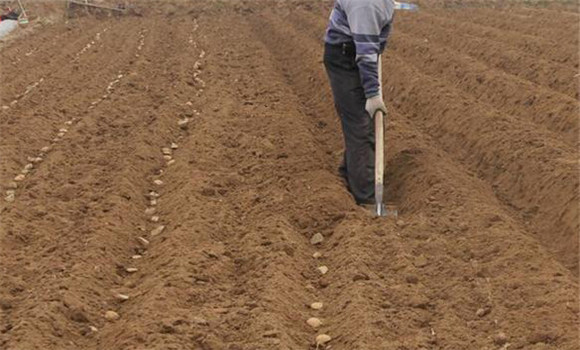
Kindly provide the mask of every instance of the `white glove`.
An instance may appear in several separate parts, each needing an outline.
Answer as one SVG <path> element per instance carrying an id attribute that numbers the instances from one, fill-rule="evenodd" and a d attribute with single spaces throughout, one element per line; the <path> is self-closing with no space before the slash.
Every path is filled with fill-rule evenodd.
<path id="1" fill-rule="evenodd" d="M 366 102 L 365 109 L 373 119 L 377 111 L 382 111 L 385 115 L 387 114 L 387 110 L 381 95 L 379 94 L 377 95 L 367 99 Z"/>

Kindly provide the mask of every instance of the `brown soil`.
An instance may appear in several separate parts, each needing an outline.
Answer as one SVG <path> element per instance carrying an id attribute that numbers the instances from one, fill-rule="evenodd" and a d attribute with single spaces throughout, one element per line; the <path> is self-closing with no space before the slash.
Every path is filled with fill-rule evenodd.
<path id="1" fill-rule="evenodd" d="M 315 349 L 315 335 L 326 332 L 334 339 L 321 349 L 498 349 L 578 349 L 578 106 L 570 72 L 577 68 L 570 60 L 562 60 L 569 47 L 554 48 L 550 42 L 552 17 L 539 21 L 550 34 L 542 38 L 529 31 L 531 19 L 547 10 L 513 8 L 500 14 L 477 37 L 478 21 L 501 10 L 470 8 L 472 17 L 456 20 L 455 10 L 423 8 L 418 14 L 400 13 L 384 63 L 385 98 L 390 109 L 386 133 L 387 195 L 399 205 L 400 221 L 377 219 L 355 205 L 336 173 L 342 149 L 342 136 L 321 60 L 323 34 L 330 2 L 203 2 L 175 4 L 139 17 L 103 20 L 84 18 L 65 24 L 48 25 L 32 39 L 18 45 L 10 41 L 1 49 L 0 132 L 0 272 L 0 349 L 193 349 L 198 350 Z M 30 161 L 34 164 L 9 200 L 12 183 Z M 305 323 L 310 316 L 323 320 L 318 332 Z M 326 238 L 320 246 L 313 246 L 309 239 L 318 232 Z M 121 317 L 107 322 L 105 312 L 113 310 Z M 316 267 L 326 264 L 330 272 L 321 276 Z M 578 32 L 578 23 L 565 21 L 570 31 Z M 310 303 L 323 302 L 322 310 L 310 310 Z M 171 160 L 163 156 L 172 143 Z"/>

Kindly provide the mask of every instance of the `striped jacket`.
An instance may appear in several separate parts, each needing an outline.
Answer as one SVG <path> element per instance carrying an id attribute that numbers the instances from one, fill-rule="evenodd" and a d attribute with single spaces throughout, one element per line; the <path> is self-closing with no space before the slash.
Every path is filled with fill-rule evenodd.
<path id="1" fill-rule="evenodd" d="M 393 0 L 336 0 L 330 18 L 325 37 L 325 42 L 334 45 L 353 41 L 356 49 L 356 60 L 365 94 L 368 99 L 379 94 L 380 85 L 378 78 L 378 55 L 384 50 L 391 27 L 395 5 Z"/>

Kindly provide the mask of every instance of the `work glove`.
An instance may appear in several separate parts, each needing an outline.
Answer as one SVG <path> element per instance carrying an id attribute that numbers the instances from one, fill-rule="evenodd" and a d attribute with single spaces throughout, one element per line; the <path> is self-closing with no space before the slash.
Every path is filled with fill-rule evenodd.
<path id="1" fill-rule="evenodd" d="M 378 111 L 382 111 L 385 115 L 387 114 L 387 110 L 381 95 L 379 93 L 378 95 L 371 97 L 366 100 L 365 110 L 368 112 L 372 119 Z"/>

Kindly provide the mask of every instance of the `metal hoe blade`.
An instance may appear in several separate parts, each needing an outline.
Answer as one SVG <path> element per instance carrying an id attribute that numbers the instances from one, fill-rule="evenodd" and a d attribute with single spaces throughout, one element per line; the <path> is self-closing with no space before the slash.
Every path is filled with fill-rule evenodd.
<path id="1" fill-rule="evenodd" d="M 385 217 L 387 216 L 387 212 L 383 203 L 380 203 L 376 205 L 376 210 L 375 212 L 376 216 L 381 217 Z"/>
<path id="2" fill-rule="evenodd" d="M 384 203 L 383 202 L 383 187 L 381 182 L 380 187 L 378 183 L 375 186 L 375 204 L 376 202 L 375 209 L 375 215 L 381 217 L 386 216 L 386 212 Z"/>

